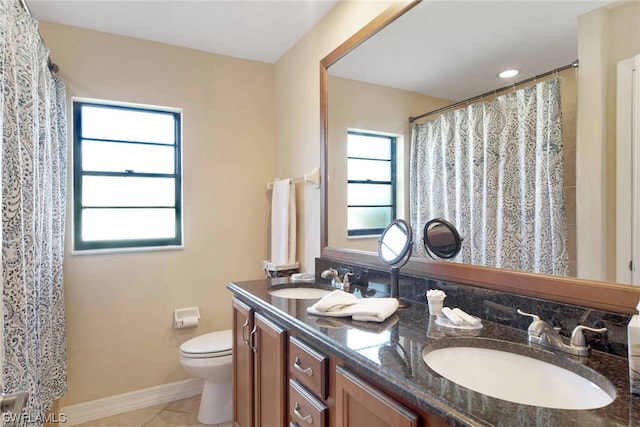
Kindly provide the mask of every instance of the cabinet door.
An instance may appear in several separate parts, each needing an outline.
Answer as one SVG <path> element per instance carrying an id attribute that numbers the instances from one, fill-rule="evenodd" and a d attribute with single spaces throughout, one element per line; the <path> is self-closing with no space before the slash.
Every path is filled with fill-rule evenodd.
<path id="1" fill-rule="evenodd" d="M 258 313 L 254 315 L 255 327 L 255 360 L 256 414 L 258 426 L 270 427 L 285 426 L 287 418 L 286 403 L 286 331 Z"/>
<path id="2" fill-rule="evenodd" d="M 233 416 L 234 426 L 239 427 L 254 427 L 254 390 L 253 386 L 254 372 L 254 356 L 250 341 L 250 336 L 253 329 L 253 310 L 252 308 L 233 297 L 233 346 L 232 350 L 233 370 Z"/>
<path id="3" fill-rule="evenodd" d="M 338 366 L 336 370 L 336 427 L 356 427 L 360 426 L 375 427 L 414 427 L 418 425 L 418 416 L 386 395 L 343 368 Z"/>

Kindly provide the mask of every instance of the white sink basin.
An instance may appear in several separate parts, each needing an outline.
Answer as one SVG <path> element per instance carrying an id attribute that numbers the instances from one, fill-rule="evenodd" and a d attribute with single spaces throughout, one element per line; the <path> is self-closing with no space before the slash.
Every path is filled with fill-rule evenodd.
<path id="1" fill-rule="evenodd" d="M 293 287 L 291 288 L 283 288 L 270 291 L 269 290 L 269 294 L 276 297 L 290 299 L 319 299 L 330 293 L 332 291 L 324 289 L 308 287 Z"/>
<path id="2" fill-rule="evenodd" d="M 593 372 L 594 375 L 600 377 L 597 381 L 600 385 L 565 368 L 531 357 L 506 351 L 475 347 L 461 347 L 453 346 L 423 352 L 423 359 L 430 368 L 447 379 L 467 388 L 486 395 L 511 402 L 549 408 L 579 410 L 600 408 L 610 404 L 616 397 L 615 388 L 608 380 L 586 367 L 579 365 L 581 369 Z"/>

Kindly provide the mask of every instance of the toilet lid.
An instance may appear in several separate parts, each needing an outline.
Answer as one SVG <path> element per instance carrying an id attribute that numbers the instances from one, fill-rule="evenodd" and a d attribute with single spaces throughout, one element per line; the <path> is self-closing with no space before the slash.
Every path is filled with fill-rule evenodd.
<path id="1" fill-rule="evenodd" d="M 181 353 L 185 355 L 192 355 L 196 356 L 200 355 L 223 356 L 231 354 L 232 342 L 232 331 L 230 330 L 217 331 L 219 332 L 208 333 L 191 339 L 183 343 L 180 347 Z"/>

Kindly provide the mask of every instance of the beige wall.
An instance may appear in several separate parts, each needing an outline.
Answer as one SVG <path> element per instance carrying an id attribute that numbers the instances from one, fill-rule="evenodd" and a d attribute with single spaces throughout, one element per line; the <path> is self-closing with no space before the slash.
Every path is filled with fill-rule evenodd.
<path id="1" fill-rule="evenodd" d="M 228 282 L 263 277 L 261 261 L 267 257 L 269 202 L 266 184 L 275 177 L 274 161 L 275 141 L 274 118 L 273 65 L 214 55 L 187 49 L 43 22 L 40 31 L 67 87 L 68 98 L 76 96 L 183 108 L 183 200 L 185 246 L 183 250 L 92 255 L 72 255 L 68 246 L 64 263 L 68 348 L 69 391 L 61 402 L 63 406 L 189 378 L 179 362 L 178 346 L 184 341 L 199 334 L 231 327 L 230 293 L 224 288 Z M 203 317 L 198 328 L 172 330 L 173 309 L 199 305 Z M 68 208 L 67 245 L 71 242 L 71 216 Z"/>
<path id="2" fill-rule="evenodd" d="M 577 157 L 576 164 L 577 194 L 576 198 L 578 249 L 578 276 L 596 280 L 615 281 L 615 260 L 616 152 L 615 126 L 616 70 L 617 63 L 640 53 L 640 2 L 632 1 L 619 4 L 612 8 L 602 8 L 579 17 L 578 43 L 580 63 L 578 79 Z"/>
<path id="3" fill-rule="evenodd" d="M 397 217 L 409 220 L 409 167 L 411 127 L 408 121 L 408 116 L 415 116 L 451 104 L 451 101 L 422 95 L 417 93 L 330 76 L 328 80 L 329 140 L 330 140 L 328 173 L 329 179 L 329 232 L 328 241 L 330 246 L 377 252 L 378 236 L 367 238 L 347 238 L 347 130 L 356 129 L 392 134 L 398 136 L 397 153 L 397 196 L 398 206 Z"/>
<path id="4" fill-rule="evenodd" d="M 276 175 L 298 177 L 320 165 L 320 133 L 319 66 L 320 60 L 387 8 L 393 2 L 389 1 L 340 1 L 319 23 L 275 64 L 276 152 L 275 168 Z M 314 258 L 320 255 L 320 192 L 309 184 L 299 184 L 297 191 L 299 198 L 298 206 L 299 230 L 298 253 L 302 271 L 314 271 Z"/>
<path id="5" fill-rule="evenodd" d="M 179 363 L 178 345 L 195 335 L 231 327 L 229 292 L 224 288 L 229 281 L 263 277 L 261 263 L 269 253 L 269 196 L 265 185 L 276 176 L 299 177 L 319 166 L 319 61 L 386 8 L 392 2 L 340 2 L 275 65 L 237 59 L 182 48 L 44 22 L 39 27 L 67 86 L 68 99 L 74 96 L 183 108 L 184 229 L 185 246 L 184 250 L 93 255 L 72 255 L 67 247 L 64 266 L 67 327 L 69 388 L 60 405 L 65 406 L 189 378 Z M 320 255 L 320 214 L 319 191 L 311 184 L 298 184 L 299 235 L 298 251 L 303 271 L 313 271 L 315 257 Z M 203 318 L 196 329 L 174 330 L 171 324 L 173 308 L 199 305 Z M 71 242 L 71 216 L 68 208 L 67 243 Z"/>

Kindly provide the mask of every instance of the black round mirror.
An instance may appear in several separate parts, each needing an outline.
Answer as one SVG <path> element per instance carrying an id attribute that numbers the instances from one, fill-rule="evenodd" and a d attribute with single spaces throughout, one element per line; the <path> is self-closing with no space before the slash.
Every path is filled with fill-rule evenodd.
<path id="1" fill-rule="evenodd" d="M 426 223 L 424 229 L 424 242 L 425 248 L 430 257 L 434 259 L 437 257 L 444 259 L 450 259 L 456 256 L 460 251 L 462 244 L 462 239 L 459 233 L 453 224 L 441 218 L 436 218 Z"/>
<path id="2" fill-rule="evenodd" d="M 395 266 L 398 264 L 404 265 L 408 260 L 411 255 L 412 249 L 412 231 L 410 225 L 404 220 L 398 219 L 390 223 L 383 232 L 378 242 L 379 257 L 385 264 Z"/>

